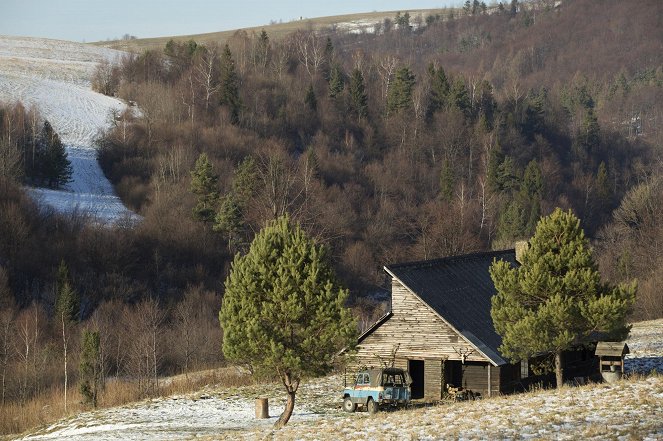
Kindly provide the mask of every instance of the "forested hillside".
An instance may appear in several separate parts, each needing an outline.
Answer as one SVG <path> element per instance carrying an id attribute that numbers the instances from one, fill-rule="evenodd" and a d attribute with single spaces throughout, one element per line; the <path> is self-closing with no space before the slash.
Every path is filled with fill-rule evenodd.
<path id="1" fill-rule="evenodd" d="M 172 247 L 179 243 L 198 257 L 172 256 L 177 273 L 196 263 L 220 277 L 228 255 L 242 250 L 265 220 L 288 212 L 316 237 L 332 246 L 339 271 L 356 294 L 373 291 L 383 283 L 381 268 L 384 263 L 428 258 L 510 246 L 515 239 L 530 236 L 537 219 L 557 206 L 574 209 L 593 238 L 611 221 L 611 214 L 629 189 L 659 174 L 662 67 L 659 6 L 655 1 L 632 9 L 627 4 L 574 1 L 555 6 L 545 2 L 514 4 L 485 15 L 480 8 L 416 18 L 404 13 L 376 25 L 377 34 L 299 31 L 274 42 L 267 31 L 251 35 L 238 31 L 225 47 L 171 41 L 162 49 L 125 58 L 120 66 L 99 71 L 101 88 L 137 103 L 144 115 L 140 120 L 118 119 L 117 128 L 103 139 L 100 160 L 125 202 L 145 215 L 144 230 L 168 238 L 159 246 Z M 190 190 L 191 172 L 201 152 L 208 157 L 217 182 L 208 191 L 214 213 L 198 219 L 190 213 L 201 197 Z M 204 260 L 214 242 L 217 261 Z M 166 286 L 181 283 L 173 273 Z M 196 248 L 196 237 L 208 237 Z"/>
<path id="2" fill-rule="evenodd" d="M 17 183 L 29 164 L 16 165 L 17 154 L 0 156 L 0 302 L 3 308 L 0 365 L 3 370 L 3 398 L 24 402 L 60 380 L 61 366 L 46 363 L 47 354 L 61 354 L 62 343 L 52 319 L 58 291 L 57 269 L 63 261 L 79 303 L 77 319 L 105 330 L 104 374 L 138 377 L 142 395 L 158 388 L 157 375 L 220 362 L 220 332 L 216 319 L 231 256 L 243 251 L 264 222 L 287 212 L 308 232 L 331 248 L 334 267 L 349 290 L 361 326 L 367 326 L 381 310 L 371 295 L 386 289 L 382 265 L 513 246 L 513 241 L 531 236 L 537 220 L 557 207 L 574 210 L 593 240 L 603 274 L 615 283 L 638 277 L 640 288 L 633 319 L 663 317 L 660 289 L 663 260 L 663 162 L 663 8 L 658 0 L 631 2 L 577 0 L 516 3 L 485 10 L 474 5 L 429 16 L 411 16 L 405 11 L 374 26 L 376 33 L 302 30 L 274 39 L 268 29 L 252 35 L 239 30 L 223 45 L 171 41 L 161 49 L 126 56 L 119 65 L 101 64 L 92 81 L 96 90 L 136 105 L 137 112 L 113 115 L 114 128 L 99 137 L 99 162 L 124 202 L 144 218 L 138 225 L 99 226 L 82 213 L 65 216 L 38 209 Z M 0 153 L 19 150 L 11 123 L 22 107 L 7 107 L 0 112 Z M 122 322 L 136 338 L 127 342 L 115 328 Z"/>

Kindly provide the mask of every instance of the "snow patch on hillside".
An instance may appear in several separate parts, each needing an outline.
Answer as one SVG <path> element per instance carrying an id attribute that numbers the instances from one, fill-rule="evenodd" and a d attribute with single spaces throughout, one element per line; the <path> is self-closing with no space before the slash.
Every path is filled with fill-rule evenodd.
<path id="1" fill-rule="evenodd" d="M 647 374 L 653 371 L 663 374 L 663 319 L 638 323 L 634 324 L 627 342 L 630 352 L 625 358 L 625 370 L 629 373 L 638 373 Z"/>
<path id="2" fill-rule="evenodd" d="M 253 401 L 247 398 L 235 397 L 224 399 L 206 396 L 196 399 L 178 396 L 165 399 L 156 399 L 130 407 L 123 407 L 104 411 L 84 413 L 68 421 L 57 423 L 32 435 L 27 436 L 22 440 L 52 440 L 59 439 L 71 441 L 102 440 L 161 440 L 189 438 L 203 436 L 212 436 L 221 432 L 231 432 L 251 426 L 267 426 L 273 424 L 276 417 L 265 420 L 255 420 Z M 302 408 L 293 417 L 294 422 L 309 417 Z M 275 406 L 272 414 L 277 415 L 282 411 L 283 407 Z"/>
<path id="3" fill-rule="evenodd" d="M 48 119 L 63 141 L 73 168 L 72 181 L 63 190 L 31 189 L 31 194 L 41 202 L 61 212 L 78 211 L 95 216 L 100 221 L 111 222 L 136 216 L 127 210 L 116 195 L 111 184 L 105 177 L 96 159 L 94 140 L 100 131 L 108 128 L 112 123 L 112 112 L 122 112 L 127 106 L 121 101 L 92 91 L 90 87 L 90 79 L 97 64 L 104 59 L 114 63 L 122 57 L 122 52 L 72 42 L 33 38 L 0 36 L 0 101 L 10 103 L 20 101 L 27 107 L 36 107 L 44 118 Z"/>

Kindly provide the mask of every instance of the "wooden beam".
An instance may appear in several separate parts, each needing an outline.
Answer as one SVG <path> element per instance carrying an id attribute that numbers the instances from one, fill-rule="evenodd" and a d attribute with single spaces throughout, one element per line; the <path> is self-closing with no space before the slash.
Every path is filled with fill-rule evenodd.
<path id="1" fill-rule="evenodd" d="M 492 366 L 489 362 L 488 364 L 487 374 L 488 378 L 488 397 L 490 397 L 492 396 L 491 377 L 491 370 Z"/>

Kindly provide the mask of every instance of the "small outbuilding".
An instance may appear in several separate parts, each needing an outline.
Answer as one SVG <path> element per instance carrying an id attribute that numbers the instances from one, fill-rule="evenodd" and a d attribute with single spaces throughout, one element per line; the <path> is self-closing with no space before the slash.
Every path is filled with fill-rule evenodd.
<path id="1" fill-rule="evenodd" d="M 601 375 L 606 382 L 613 382 L 621 378 L 624 371 L 624 356 L 629 353 L 628 345 L 624 342 L 610 342 L 602 341 L 597 343 L 595 355 L 599 357 L 600 363 L 599 363 Z"/>

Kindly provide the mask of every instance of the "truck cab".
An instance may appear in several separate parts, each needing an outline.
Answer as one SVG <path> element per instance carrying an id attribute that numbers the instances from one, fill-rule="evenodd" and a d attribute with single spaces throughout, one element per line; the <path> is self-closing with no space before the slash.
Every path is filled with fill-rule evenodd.
<path id="1" fill-rule="evenodd" d="M 348 412 L 353 412 L 359 407 L 364 407 L 371 413 L 376 413 L 380 407 L 389 406 L 397 407 L 401 406 L 405 407 L 410 402 L 411 392 L 410 387 L 411 379 L 407 371 L 397 368 L 385 368 L 381 369 L 366 369 L 358 372 L 353 385 L 344 389 L 343 394 L 343 409 Z"/>

